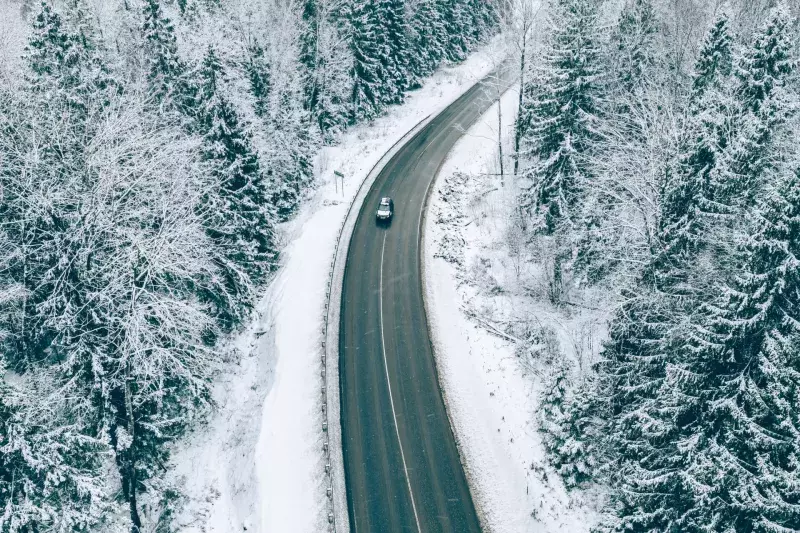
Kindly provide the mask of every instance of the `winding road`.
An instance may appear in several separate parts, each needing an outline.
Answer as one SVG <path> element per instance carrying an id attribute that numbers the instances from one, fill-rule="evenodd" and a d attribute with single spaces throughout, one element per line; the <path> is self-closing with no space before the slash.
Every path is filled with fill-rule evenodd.
<path id="1" fill-rule="evenodd" d="M 341 305 L 339 343 L 342 441 L 350 525 L 353 533 L 410 532 L 480 532 L 480 526 L 439 387 L 424 304 L 421 268 L 421 238 L 424 209 L 431 184 L 451 149 L 467 129 L 491 106 L 497 93 L 496 79 L 476 84 L 411 138 L 385 166 L 367 195 L 356 222 L 347 254 Z M 375 211 L 382 195 L 394 198 L 395 214 L 390 226 L 376 224 Z"/>

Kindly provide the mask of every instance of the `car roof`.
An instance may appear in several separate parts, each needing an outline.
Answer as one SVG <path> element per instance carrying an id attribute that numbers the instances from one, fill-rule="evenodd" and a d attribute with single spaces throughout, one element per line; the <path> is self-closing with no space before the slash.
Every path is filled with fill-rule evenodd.
<path id="1" fill-rule="evenodd" d="M 387 204 L 391 202 L 391 199 L 388 197 L 383 197 L 381 200 L 381 204 Z"/>

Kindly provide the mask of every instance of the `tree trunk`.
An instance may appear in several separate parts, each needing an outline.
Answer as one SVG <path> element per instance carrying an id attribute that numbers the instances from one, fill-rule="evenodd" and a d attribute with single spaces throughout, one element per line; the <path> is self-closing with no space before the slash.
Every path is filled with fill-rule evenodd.
<path id="1" fill-rule="evenodd" d="M 526 35 L 523 36 L 521 55 L 520 70 L 519 96 L 517 118 L 517 122 L 515 130 L 514 153 L 514 168 L 513 172 L 515 176 L 518 174 L 519 166 L 519 155 L 521 140 L 521 134 L 520 119 L 522 115 L 523 105 L 524 101 L 523 97 L 524 85 L 525 60 L 526 44 Z"/>
<path id="2" fill-rule="evenodd" d="M 131 440 L 131 444 L 127 451 L 128 489 L 128 499 L 130 508 L 131 526 L 131 533 L 141 533 L 141 520 L 138 512 L 136 494 L 137 486 L 135 453 L 133 448 L 134 434 L 134 420 L 131 396 L 129 382 L 126 381 L 125 390 L 125 404 L 127 423 L 127 429 Z"/>
<path id="3" fill-rule="evenodd" d="M 502 94 L 498 87 L 498 98 L 497 102 L 498 108 L 498 138 L 499 160 L 499 167 L 501 179 L 501 188 L 504 184 L 504 171 L 503 142 L 502 136 L 503 132 L 502 125 L 502 104 L 501 100 Z"/>

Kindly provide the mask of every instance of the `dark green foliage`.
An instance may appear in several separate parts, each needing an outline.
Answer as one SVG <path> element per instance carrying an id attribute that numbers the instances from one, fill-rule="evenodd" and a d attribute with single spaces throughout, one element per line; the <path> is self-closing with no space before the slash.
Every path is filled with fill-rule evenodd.
<path id="1" fill-rule="evenodd" d="M 599 108 L 601 65 L 599 60 L 598 3 L 573 0 L 557 0 L 551 4 L 550 23 L 552 30 L 535 73 L 526 84 L 539 86 L 532 92 L 533 97 L 526 102 L 523 116 L 531 123 L 523 142 L 523 150 L 533 161 L 527 174 L 534 184 L 523 196 L 523 206 L 533 212 L 538 211 L 544 219 L 544 227 L 551 233 L 560 222 L 569 221 L 574 215 L 573 210 L 580 200 L 579 191 L 583 182 L 591 179 L 585 156 L 593 135 L 593 125 Z"/>
<path id="2" fill-rule="evenodd" d="M 30 70 L 29 79 L 29 87 L 45 105 L 57 106 L 67 106 L 70 112 L 76 114 L 86 113 L 92 99 L 98 99 L 101 103 L 106 102 L 110 91 L 116 90 L 116 84 L 91 37 L 81 33 L 75 34 L 65 27 L 59 14 L 55 12 L 49 4 L 42 2 L 40 11 L 34 19 L 25 55 Z"/>
<path id="3" fill-rule="evenodd" d="M 350 122 L 377 117 L 389 105 L 401 102 L 408 90 L 418 86 L 420 78 L 431 73 L 443 60 L 461 61 L 474 46 L 493 31 L 498 21 L 493 5 L 486 0 L 424 0 L 418 3 L 409 19 L 405 0 L 347 0 L 341 17 L 345 24 L 354 61 L 351 72 L 352 86 Z"/>
<path id="4" fill-rule="evenodd" d="M 228 328 L 241 319 L 241 305 L 250 301 L 253 284 L 263 279 L 264 275 L 272 269 L 276 253 L 273 241 L 273 227 L 267 211 L 269 195 L 257 155 L 234 107 L 222 93 L 224 69 L 213 48 L 209 48 L 200 71 L 200 84 L 197 97 L 199 126 L 204 135 L 204 158 L 216 179 L 215 187 L 204 195 L 203 209 L 208 219 L 208 234 L 221 252 L 218 260 L 224 273 L 228 292 L 237 296 L 233 307 L 221 304 L 220 315 Z"/>
<path id="5" fill-rule="evenodd" d="M 260 117 L 264 117 L 269 111 L 269 98 L 271 87 L 271 67 L 266 59 L 264 49 L 256 43 L 248 51 L 248 58 L 245 67 L 248 77 L 250 85 L 250 91 L 255 100 L 255 111 Z"/>
<path id="6" fill-rule="evenodd" d="M 151 92 L 157 103 L 168 108 L 172 106 L 180 112 L 190 117 L 194 111 L 194 88 L 190 82 L 185 64 L 181 59 L 178 53 L 175 32 L 170 20 L 163 15 L 159 0 L 146 0 L 142 30 L 146 48 L 145 54 L 147 66 L 147 77 Z"/>
<path id="7" fill-rule="evenodd" d="M 648 72 L 652 70 L 656 61 L 656 50 L 654 44 L 658 31 L 658 20 L 653 6 L 650 0 L 629 0 L 623 10 L 612 38 L 612 48 L 610 52 L 613 58 L 614 63 L 613 67 L 622 90 L 627 93 L 632 93 L 648 81 Z"/>
<path id="8" fill-rule="evenodd" d="M 723 11 L 714 23 L 706 36 L 699 56 L 696 62 L 692 90 L 692 101 L 699 101 L 704 95 L 707 88 L 717 86 L 720 80 L 726 79 L 732 73 L 732 57 L 733 37 L 731 33 L 729 20 L 727 14 Z"/>
<path id="9" fill-rule="evenodd" d="M 782 178 L 787 168 L 779 156 L 780 146 L 771 140 L 780 138 L 789 114 L 785 106 L 793 98 L 785 86 L 793 66 L 787 42 L 788 15 L 780 6 L 771 12 L 763 28 L 737 66 L 738 87 L 731 83 L 732 41 L 724 14 L 712 25 L 697 61 L 680 155 L 669 170 L 662 195 L 657 248 L 636 286 L 612 321 L 598 376 L 597 408 L 607 407 L 610 418 L 601 422 L 603 437 L 594 441 L 608 451 L 608 479 L 613 486 L 612 515 L 598 531 L 656 531 L 681 532 L 722 531 L 796 531 L 800 525 L 797 485 L 799 477 L 798 343 L 800 339 L 800 264 L 797 259 L 800 240 L 800 182 L 795 171 Z"/>
<path id="10" fill-rule="evenodd" d="M 597 475 L 598 464 L 591 437 L 591 417 L 586 410 L 592 407 L 593 403 L 589 401 L 593 388 L 592 384 L 586 383 L 579 387 L 570 384 L 571 370 L 567 365 L 562 365 L 553 376 L 545 392 L 540 415 L 540 428 L 544 436 L 544 445 L 551 457 L 552 463 L 568 488 L 574 488 L 592 479 Z"/>

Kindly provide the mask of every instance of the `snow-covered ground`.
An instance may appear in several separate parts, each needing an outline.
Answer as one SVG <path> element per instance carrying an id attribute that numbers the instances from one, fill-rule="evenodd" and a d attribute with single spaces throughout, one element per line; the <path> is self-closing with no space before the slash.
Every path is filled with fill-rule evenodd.
<path id="1" fill-rule="evenodd" d="M 568 494 L 556 473 L 548 466 L 538 429 L 537 411 L 542 391 L 551 370 L 562 356 L 585 365 L 596 357 L 604 331 L 604 312 L 590 309 L 589 296 L 575 291 L 576 306 L 556 308 L 547 303 L 546 251 L 524 242 L 531 237 L 513 223 L 518 184 L 513 176 L 499 177 L 497 137 L 498 123 L 496 105 L 460 140 L 444 165 L 434 187 L 424 231 L 424 267 L 426 302 L 443 392 L 475 500 L 485 526 L 492 532 L 587 532 L 596 520 L 594 497 Z M 509 145 L 518 93 L 514 88 L 505 94 L 502 101 L 505 143 Z M 513 162 L 505 160 L 506 174 L 513 168 Z"/>
<path id="2" fill-rule="evenodd" d="M 326 529 L 329 504 L 326 496 L 323 421 L 321 346 L 326 287 L 338 231 L 361 182 L 380 157 L 418 121 L 446 106 L 491 70 L 502 43 L 497 40 L 459 66 L 442 69 L 425 83 L 423 88 L 411 94 L 405 104 L 392 109 L 387 116 L 349 131 L 337 146 L 325 148 L 318 156 L 316 170 L 320 186 L 306 202 L 297 217 L 281 228 L 284 247 L 281 267 L 258 306 L 256 321 L 232 344 L 230 370 L 219 377 L 214 396 L 219 407 L 207 425 L 200 428 L 175 450 L 168 479 L 186 495 L 176 514 L 181 533 L 286 532 L 320 532 Z M 344 188 L 333 179 L 335 169 L 345 174 Z"/>

